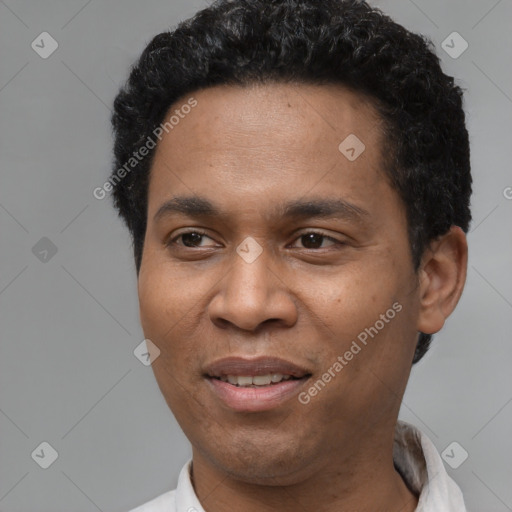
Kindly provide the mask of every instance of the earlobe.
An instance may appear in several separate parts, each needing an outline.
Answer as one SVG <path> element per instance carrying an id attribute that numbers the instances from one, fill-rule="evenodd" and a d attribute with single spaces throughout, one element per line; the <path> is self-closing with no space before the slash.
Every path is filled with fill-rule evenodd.
<path id="1" fill-rule="evenodd" d="M 454 310 L 460 298 L 465 284 L 467 268 L 467 242 L 465 234 L 459 226 L 452 226 L 448 232 L 433 242 L 425 252 L 419 271 L 420 284 L 419 289 L 419 300 L 420 306 L 417 330 L 427 334 L 434 334 L 442 328 L 446 319 Z"/>

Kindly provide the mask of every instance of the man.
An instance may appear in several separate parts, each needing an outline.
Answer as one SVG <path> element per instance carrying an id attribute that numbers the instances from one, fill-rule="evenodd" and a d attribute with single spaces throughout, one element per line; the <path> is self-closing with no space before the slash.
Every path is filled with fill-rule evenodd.
<path id="1" fill-rule="evenodd" d="M 176 488 L 135 509 L 139 512 L 174 511 L 374 511 L 465 511 L 462 493 L 447 474 L 432 442 L 415 427 L 396 420 L 412 365 L 426 353 L 433 334 L 439 331 L 459 300 L 465 283 L 471 183 L 468 140 L 460 90 L 442 70 L 428 43 L 363 2 L 336 0 L 221 0 L 171 31 L 156 36 L 147 46 L 114 104 L 115 162 L 111 180 L 116 204 L 133 237 L 142 327 L 151 351 L 161 352 L 153 361 L 154 373 L 164 397 L 192 445 L 192 458 L 181 472 Z"/>

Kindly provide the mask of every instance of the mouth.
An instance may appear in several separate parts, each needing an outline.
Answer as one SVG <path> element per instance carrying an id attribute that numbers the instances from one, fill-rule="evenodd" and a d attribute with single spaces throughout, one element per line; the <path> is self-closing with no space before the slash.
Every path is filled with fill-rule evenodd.
<path id="1" fill-rule="evenodd" d="M 212 391 L 225 407 L 238 412 L 254 412 L 267 410 L 279 407 L 287 400 L 296 395 L 304 384 L 312 375 L 308 369 L 285 360 L 268 357 L 261 357 L 254 359 L 233 357 L 219 360 L 206 367 L 204 375 Z"/>
<path id="2" fill-rule="evenodd" d="M 210 377 L 225 382 L 229 382 L 229 384 L 239 387 L 258 387 L 275 385 L 287 380 L 301 380 L 288 374 L 284 375 L 280 373 L 269 374 L 271 373 L 263 375 L 221 375 L 220 377 L 212 376 Z"/>

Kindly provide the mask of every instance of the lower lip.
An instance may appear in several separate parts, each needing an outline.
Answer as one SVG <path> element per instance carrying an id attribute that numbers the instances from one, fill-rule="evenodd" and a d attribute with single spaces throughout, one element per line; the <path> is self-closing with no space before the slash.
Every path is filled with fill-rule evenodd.
<path id="1" fill-rule="evenodd" d="M 260 387 L 239 387 L 215 378 L 207 378 L 214 393 L 230 408 L 238 412 L 256 412 L 270 410 L 280 406 L 287 400 L 296 395 L 308 377 L 303 377 L 305 378 L 283 381 L 279 383 Z"/>

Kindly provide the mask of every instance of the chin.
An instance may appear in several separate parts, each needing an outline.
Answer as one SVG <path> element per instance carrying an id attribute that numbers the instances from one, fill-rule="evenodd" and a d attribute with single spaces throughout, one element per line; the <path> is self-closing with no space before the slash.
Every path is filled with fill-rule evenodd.
<path id="1" fill-rule="evenodd" d="M 296 484 L 305 479 L 312 470 L 312 458 L 308 456 L 304 446 L 297 437 L 290 441 L 280 444 L 267 442 L 262 443 L 233 441 L 229 446 L 217 446 L 214 454 L 211 450 L 205 455 L 218 470 L 236 480 L 251 484 L 273 486 L 279 486 Z"/>

